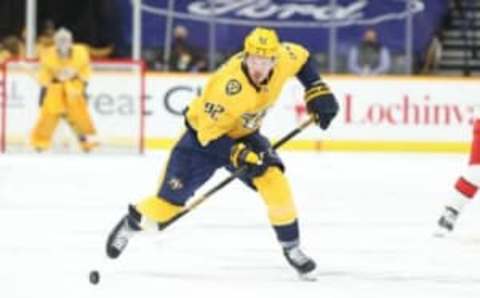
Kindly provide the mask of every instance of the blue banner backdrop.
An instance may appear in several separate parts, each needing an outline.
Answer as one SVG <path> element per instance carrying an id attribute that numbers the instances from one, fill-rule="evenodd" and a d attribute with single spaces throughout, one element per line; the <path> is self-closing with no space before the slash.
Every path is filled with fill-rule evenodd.
<path id="1" fill-rule="evenodd" d="M 350 47 L 358 42 L 366 28 L 375 28 L 379 34 L 379 40 L 394 53 L 404 53 L 407 15 L 407 0 L 337 0 L 336 5 L 332 8 L 329 0 L 192 0 L 173 0 L 175 10 L 174 25 L 181 24 L 188 28 L 190 42 L 195 46 L 202 49 L 208 49 L 209 37 L 209 29 L 214 23 L 215 29 L 215 45 L 217 50 L 224 53 L 230 53 L 241 49 L 244 36 L 257 24 L 277 28 L 281 39 L 302 43 L 314 52 L 327 52 L 329 47 L 329 27 L 335 25 L 337 34 L 337 49 L 339 54 L 345 54 Z M 409 7 L 413 17 L 413 49 L 416 56 L 422 55 L 428 46 L 432 36 L 439 27 L 448 9 L 448 0 L 412 0 Z M 143 47 L 163 47 L 165 39 L 166 15 L 169 0 L 143 0 L 143 40 Z M 123 46 L 129 46 L 131 39 L 131 15 L 132 7 L 131 0 L 118 0 L 119 8 L 123 16 Z"/>

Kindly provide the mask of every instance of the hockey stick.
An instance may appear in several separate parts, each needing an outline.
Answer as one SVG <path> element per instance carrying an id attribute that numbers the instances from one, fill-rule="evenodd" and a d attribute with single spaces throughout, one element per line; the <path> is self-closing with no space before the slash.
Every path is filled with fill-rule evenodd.
<path id="1" fill-rule="evenodd" d="M 242 175 L 246 171 L 246 167 L 242 167 L 226 178 L 186 207 L 179 213 L 170 220 L 162 224 L 158 224 L 158 229 L 163 230 L 184 216 L 192 211 L 204 202 L 210 197 L 217 192 L 223 188 L 235 179 Z M 312 117 L 306 121 L 296 128 L 279 140 L 273 144 L 272 148 L 276 149 L 280 147 L 297 135 L 314 122 L 314 118 Z M 97 270 L 92 270 L 89 274 L 89 279 L 91 284 L 97 284 L 100 280 L 100 272 Z M 107 260 L 103 260 L 101 268 L 105 268 Z"/>
<path id="2" fill-rule="evenodd" d="M 196 208 L 214 194 L 223 188 L 234 180 L 240 176 L 246 171 L 247 167 L 242 167 L 237 170 L 232 174 L 219 183 L 197 199 L 192 202 L 179 213 L 170 220 L 164 223 L 158 224 L 158 229 L 163 230 Z M 309 119 L 304 122 L 299 126 L 290 132 L 272 145 L 272 149 L 276 149 L 280 147 L 297 135 L 314 122 L 314 118 L 310 117 Z"/>

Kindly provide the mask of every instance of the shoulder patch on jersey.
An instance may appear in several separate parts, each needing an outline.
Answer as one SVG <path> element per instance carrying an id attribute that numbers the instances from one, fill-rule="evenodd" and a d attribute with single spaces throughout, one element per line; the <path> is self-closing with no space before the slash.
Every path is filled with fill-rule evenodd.
<path id="1" fill-rule="evenodd" d="M 242 87 L 239 81 L 235 79 L 232 79 L 227 82 L 225 91 L 227 95 L 231 95 L 230 96 L 237 94 L 241 91 Z"/>

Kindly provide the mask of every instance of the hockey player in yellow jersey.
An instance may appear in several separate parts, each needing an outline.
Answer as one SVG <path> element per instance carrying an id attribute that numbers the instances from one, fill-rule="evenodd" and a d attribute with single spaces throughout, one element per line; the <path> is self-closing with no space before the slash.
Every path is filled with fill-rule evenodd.
<path id="1" fill-rule="evenodd" d="M 258 192 L 266 205 L 268 217 L 288 263 L 301 275 L 311 275 L 316 266 L 314 261 L 301 250 L 297 214 L 289 184 L 284 174 L 284 164 L 267 139 L 259 133 L 262 121 L 268 110 L 274 105 L 285 82 L 290 78 L 296 76 L 305 87 L 305 100 L 309 113 L 313 115 L 322 129 L 327 129 L 338 111 L 337 101 L 325 83 L 320 79 L 316 65 L 308 51 L 299 45 L 291 43 L 280 43 L 275 31 L 264 28 L 256 28 L 245 39 L 243 51 L 235 55 L 213 74 L 207 83 L 202 95 L 192 100 L 185 114 L 186 131 L 173 148 L 157 194 L 139 201 L 136 205 L 129 205 L 128 212 L 113 229 L 107 240 L 107 255 L 112 258 L 118 257 L 126 246 L 130 238 L 139 231 L 166 223 L 179 213 L 197 189 L 207 181 L 217 169 L 224 167 L 233 172 L 239 167 L 247 167 L 247 172 L 239 178 L 249 187 Z"/>
<path id="2" fill-rule="evenodd" d="M 52 137 L 60 120 L 65 118 L 77 137 L 81 148 L 84 152 L 88 152 L 98 144 L 89 140 L 96 132 L 88 110 L 85 94 L 85 89 L 91 74 L 90 60 L 87 48 L 81 45 L 74 44 L 71 32 L 61 27 L 54 36 L 55 45 L 42 52 L 40 59 L 40 67 L 38 75 L 38 80 L 42 87 L 40 102 L 40 112 L 35 126 L 31 135 L 32 146 L 38 151 L 47 150 L 51 145 Z"/>

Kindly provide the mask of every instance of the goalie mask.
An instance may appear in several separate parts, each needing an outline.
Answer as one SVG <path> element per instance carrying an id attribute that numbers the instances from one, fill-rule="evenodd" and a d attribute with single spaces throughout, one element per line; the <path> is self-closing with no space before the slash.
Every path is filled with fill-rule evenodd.
<path id="1" fill-rule="evenodd" d="M 61 56 L 66 57 L 69 55 L 73 42 L 72 33 L 68 30 L 64 28 L 61 28 L 55 33 L 54 38 L 55 46 L 57 50 Z"/>

